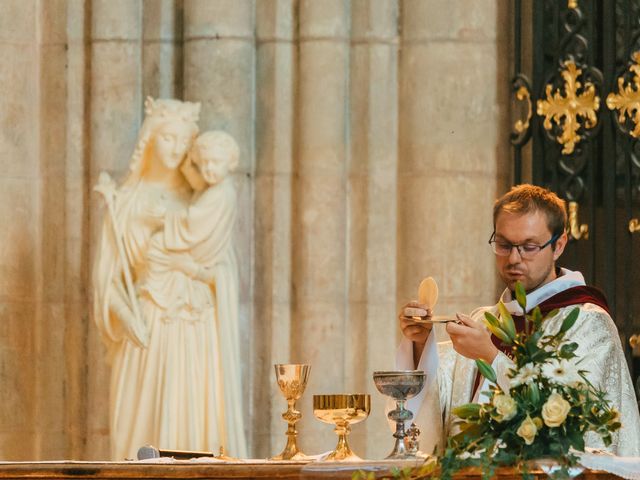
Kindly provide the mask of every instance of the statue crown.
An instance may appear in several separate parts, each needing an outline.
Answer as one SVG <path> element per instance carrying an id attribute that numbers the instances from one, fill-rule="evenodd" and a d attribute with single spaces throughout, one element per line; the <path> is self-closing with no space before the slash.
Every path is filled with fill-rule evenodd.
<path id="1" fill-rule="evenodd" d="M 199 117 L 201 104 L 198 102 L 185 102 L 173 99 L 154 99 L 150 96 L 148 96 L 145 101 L 145 115 L 149 117 L 177 117 L 185 121 L 197 123 Z"/>

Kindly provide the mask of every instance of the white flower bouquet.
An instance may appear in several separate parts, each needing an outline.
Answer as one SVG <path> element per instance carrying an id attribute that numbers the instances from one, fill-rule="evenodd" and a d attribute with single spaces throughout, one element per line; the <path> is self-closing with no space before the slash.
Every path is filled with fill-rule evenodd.
<path id="1" fill-rule="evenodd" d="M 510 384 L 508 391 L 504 391 L 496 384 L 496 374 L 489 364 L 481 360 L 476 361 L 479 370 L 483 376 L 493 383 L 487 403 L 465 404 L 453 410 L 459 433 L 449 438 L 447 448 L 439 460 L 441 478 L 447 479 L 458 469 L 469 466 L 482 466 L 483 478 L 491 478 L 497 466 L 517 466 L 528 477 L 527 461 L 542 458 L 554 458 L 562 467 L 555 476 L 568 475 L 568 469 L 578 461 L 573 451 L 585 451 L 584 435 L 588 432 L 599 434 L 605 445 L 611 444 L 611 433 L 620 428 L 619 413 L 608 403 L 605 393 L 590 383 L 575 353 L 578 343 L 566 341 L 565 334 L 576 322 L 580 310 L 576 308 L 565 317 L 556 333 L 542 331 L 544 321 L 558 314 L 557 310 L 549 313 L 544 319 L 538 307 L 525 316 L 525 329 L 517 334 L 513 317 L 500 302 L 499 317 L 485 312 L 485 323 L 492 333 L 511 348 L 514 367 L 509 373 Z M 524 309 L 526 299 L 523 287 L 519 283 L 516 288 L 517 303 Z"/>

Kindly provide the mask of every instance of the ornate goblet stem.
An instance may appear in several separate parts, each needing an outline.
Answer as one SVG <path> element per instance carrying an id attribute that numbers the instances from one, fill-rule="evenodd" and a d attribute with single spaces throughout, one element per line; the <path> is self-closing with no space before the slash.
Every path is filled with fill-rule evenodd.
<path id="1" fill-rule="evenodd" d="M 404 456 L 408 455 L 408 451 L 406 447 L 404 439 L 407 436 L 405 430 L 405 422 L 411 420 L 413 416 L 412 412 L 404 408 L 405 400 L 396 400 L 396 409 L 389 412 L 388 414 L 388 418 L 396 423 L 396 430 L 393 436 L 396 439 L 394 448 L 389 458 L 395 458 L 398 456 Z"/>
<path id="2" fill-rule="evenodd" d="M 353 452 L 348 444 L 347 437 L 351 430 L 348 422 L 340 423 L 336 423 L 335 432 L 338 436 L 338 442 L 334 451 L 329 454 L 325 459 L 329 461 L 340 461 L 348 459 L 359 459 L 359 457 Z"/>
<path id="3" fill-rule="evenodd" d="M 310 366 L 307 364 L 275 364 L 276 376 L 280 390 L 285 397 L 288 405 L 287 409 L 281 416 L 288 424 L 286 432 L 287 438 L 287 442 L 282 452 L 278 455 L 272 458 L 272 460 L 304 460 L 307 456 L 297 447 L 297 431 L 294 425 L 302 418 L 302 414 L 295 408 L 295 403 L 302 395 L 307 383 Z"/>
<path id="4" fill-rule="evenodd" d="M 278 459 L 289 460 L 297 456 L 300 457 L 304 457 L 304 455 L 299 449 L 297 445 L 297 436 L 298 432 L 295 427 L 296 422 L 301 419 L 302 415 L 299 411 L 295 409 L 295 400 L 287 399 L 288 407 L 287 411 L 282 414 L 282 418 L 289 424 L 286 431 L 287 438 L 287 442 L 282 453 L 274 458 Z"/>

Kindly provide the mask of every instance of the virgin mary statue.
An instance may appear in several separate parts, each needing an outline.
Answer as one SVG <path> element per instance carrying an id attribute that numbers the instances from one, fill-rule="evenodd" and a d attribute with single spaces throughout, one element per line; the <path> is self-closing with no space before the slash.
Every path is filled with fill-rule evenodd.
<path id="1" fill-rule="evenodd" d="M 111 368 L 110 393 L 110 420 L 112 457 L 117 460 L 135 458 L 137 450 L 145 444 L 167 449 L 216 451 L 222 446 L 234 455 L 242 457 L 246 454 L 239 381 L 231 382 L 233 391 L 225 391 L 224 366 L 231 361 L 225 353 L 225 328 L 221 329 L 216 306 L 216 292 L 224 294 L 229 287 L 192 278 L 175 266 L 169 251 L 164 255 L 149 254 L 153 239 L 162 234 L 165 219 L 188 208 L 194 192 L 179 169 L 196 135 L 200 105 L 182 101 L 146 99 L 145 117 L 131 161 L 129 174 L 119 188 L 103 178 L 96 189 L 106 197 L 107 209 L 94 264 L 94 318 L 108 349 Z"/>

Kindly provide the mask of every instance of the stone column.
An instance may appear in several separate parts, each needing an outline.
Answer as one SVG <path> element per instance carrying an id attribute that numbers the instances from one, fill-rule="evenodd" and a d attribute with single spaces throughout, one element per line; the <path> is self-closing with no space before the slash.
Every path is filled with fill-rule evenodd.
<path id="1" fill-rule="evenodd" d="M 39 60 L 40 52 L 37 40 L 37 21 L 40 1 L 32 0 L 12 0 L 0 3 L 0 58 L 4 59 L 0 73 L 0 113 L 0 190 L 3 200 L 0 204 L 0 221 L 3 227 L 0 233 L 1 254 L 0 259 L 0 317 L 2 321 L 2 342 L 0 352 L 3 404 L 0 414 L 0 454 L 3 459 L 26 460 L 33 457 L 32 450 L 36 444 L 37 381 L 36 358 L 37 329 L 41 312 L 39 302 L 42 292 L 40 261 L 41 255 L 40 167 L 39 163 L 41 148 L 39 140 L 40 122 Z"/>
<path id="2" fill-rule="evenodd" d="M 182 28 L 183 24 L 182 11 L 182 0 L 143 0 L 143 45 L 142 49 L 143 87 L 143 93 L 145 97 L 149 95 L 155 98 L 182 98 Z"/>
<path id="3" fill-rule="evenodd" d="M 273 363 L 291 363 L 291 321 L 292 173 L 294 138 L 294 102 L 295 48 L 293 43 L 295 31 L 294 0 L 258 1 L 256 5 L 257 60 L 256 83 L 256 158 L 254 220 L 255 272 L 252 373 L 251 382 L 252 395 L 251 422 L 253 453 L 258 457 L 268 457 L 279 453 L 285 445 L 286 424 L 280 416 L 286 408 L 286 403 L 275 381 Z M 313 421 L 306 417 L 305 422 Z"/>
<path id="4" fill-rule="evenodd" d="M 493 255 L 486 243 L 492 230 L 491 210 L 502 181 L 496 181 L 498 170 L 498 102 L 496 96 L 499 67 L 496 51 L 496 1 L 489 0 L 478 2 L 450 2 L 446 0 L 403 0 L 402 5 L 402 52 L 400 64 L 400 153 L 398 190 L 399 194 L 399 304 L 416 297 L 420 279 L 432 275 L 440 287 L 440 297 L 434 313 L 449 314 L 458 311 L 469 312 L 472 308 L 495 301 L 496 287 Z"/>
<path id="5" fill-rule="evenodd" d="M 89 250 L 90 187 L 87 183 L 90 167 L 89 136 L 90 126 L 88 86 L 90 75 L 87 69 L 91 59 L 89 38 L 90 12 L 84 0 L 67 1 L 66 17 L 67 57 L 66 76 L 62 75 L 66 85 L 66 118 L 65 199 L 64 222 L 65 241 L 64 246 L 64 315 L 66 328 L 64 334 L 64 359 L 61 363 L 65 366 L 64 421 L 67 437 L 67 449 L 65 458 L 85 458 L 88 416 L 87 392 L 90 381 L 87 377 L 88 335 L 90 328 L 90 309 L 91 261 Z M 108 458 L 108 449 L 100 453 L 99 458 Z"/>
<path id="6" fill-rule="evenodd" d="M 31 453 L 35 458 L 64 458 L 67 454 L 67 432 L 66 423 L 69 417 L 65 403 L 65 333 L 67 329 L 65 310 L 65 246 L 67 233 L 65 229 L 66 203 L 66 150 L 67 124 L 66 120 L 67 86 L 66 82 L 67 36 L 66 32 L 67 8 L 66 1 L 56 0 L 52 2 L 39 2 L 39 71 L 37 77 L 39 84 L 39 128 L 33 129 L 40 146 L 40 186 L 41 216 L 40 221 L 41 255 L 39 256 L 41 275 L 37 281 L 41 282 L 42 292 L 38 322 L 34 331 L 35 337 L 34 347 L 36 352 L 34 364 L 37 374 L 35 386 L 36 411 L 34 415 L 37 427 L 36 441 Z M 61 441 L 52 441 L 55 437 Z"/>
<path id="7" fill-rule="evenodd" d="M 242 359 L 246 359 L 243 368 L 245 411 L 249 408 L 253 387 L 246 379 L 250 378 L 251 367 L 249 359 L 253 350 L 254 327 L 252 322 L 253 272 L 254 253 L 252 239 L 254 194 L 253 177 L 255 168 L 254 149 L 254 104 L 255 58 L 254 20 L 255 6 L 253 0 L 222 0 L 214 2 L 207 0 L 185 0 L 184 8 L 184 100 L 202 102 L 202 109 L 199 123 L 201 130 L 222 129 L 233 135 L 240 147 L 240 165 L 234 176 L 238 199 L 238 215 L 234 234 L 240 279 L 240 354 Z M 247 434 L 251 439 L 250 422 L 246 422 Z"/>
<path id="8" fill-rule="evenodd" d="M 352 3 L 351 21 L 350 118 L 349 209 L 349 322 L 346 349 L 346 385 L 354 391 L 372 393 L 372 413 L 367 421 L 352 430 L 353 446 L 359 454 L 368 458 L 384 458 L 392 448 L 392 440 L 384 412 L 385 398 L 377 392 L 372 380 L 372 372 L 376 370 L 389 370 L 394 368 L 396 343 L 396 244 L 398 141 L 397 75 L 398 49 L 398 2 L 386 0 L 357 0 Z"/>
<path id="9" fill-rule="evenodd" d="M 301 409 L 305 418 L 300 427 L 304 447 L 309 451 L 320 451 L 337 440 L 330 426 L 313 419 L 310 394 L 352 392 L 353 385 L 346 385 L 344 379 L 346 350 L 354 347 L 348 342 L 348 332 L 346 292 L 348 283 L 347 252 L 347 212 L 346 179 L 348 158 L 347 125 L 349 46 L 349 3 L 343 0 L 312 1 L 304 0 L 299 3 L 299 67 L 296 141 L 298 141 L 294 167 L 293 282 L 292 361 L 311 363 L 312 367 L 308 388 L 308 396 Z"/>
<path id="10" fill-rule="evenodd" d="M 91 8 L 91 121 L 90 140 L 91 166 L 88 180 L 91 186 L 96 184 L 99 173 L 104 170 L 121 180 L 127 170 L 141 123 L 143 110 L 141 41 L 142 37 L 142 1 L 120 0 L 93 0 Z M 109 391 L 109 372 L 105 362 L 106 353 L 95 326 L 90 324 L 89 353 L 87 373 L 89 381 L 88 390 L 88 415 L 87 460 L 104 456 L 104 452 L 109 452 L 109 425 L 108 421 Z M 91 212 L 95 213 L 91 219 L 92 246 L 96 245 L 105 210 L 102 199 L 91 192 Z"/>

